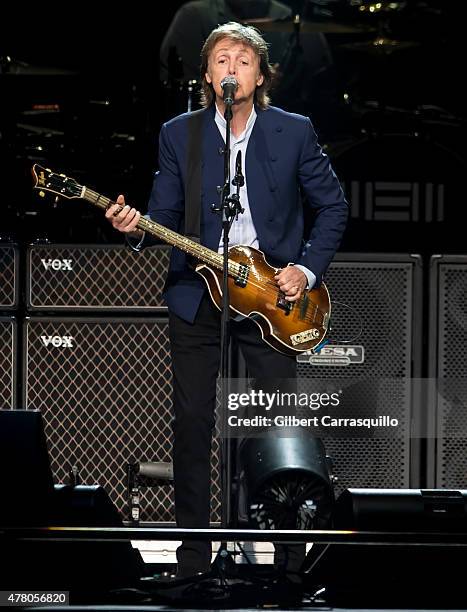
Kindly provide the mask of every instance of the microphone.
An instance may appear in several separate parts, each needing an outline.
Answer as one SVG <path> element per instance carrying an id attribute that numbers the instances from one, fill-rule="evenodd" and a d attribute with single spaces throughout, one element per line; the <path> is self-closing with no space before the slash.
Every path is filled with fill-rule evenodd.
<path id="1" fill-rule="evenodd" d="M 238 87 L 238 82 L 234 76 L 226 76 L 221 82 L 221 86 L 223 90 L 223 98 L 224 104 L 232 106 L 234 102 L 234 95 Z"/>

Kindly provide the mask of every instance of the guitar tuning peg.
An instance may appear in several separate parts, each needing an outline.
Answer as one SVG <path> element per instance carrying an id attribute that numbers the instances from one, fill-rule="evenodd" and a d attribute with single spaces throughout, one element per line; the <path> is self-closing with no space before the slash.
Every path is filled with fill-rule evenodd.
<path id="1" fill-rule="evenodd" d="M 58 204 L 59 200 L 59 196 L 56 196 L 54 200 L 54 203 L 57 204 Z"/>
<path id="2" fill-rule="evenodd" d="M 45 197 L 45 192 L 41 190 L 40 192 L 39 190 L 39 196 L 41 197 Z"/>

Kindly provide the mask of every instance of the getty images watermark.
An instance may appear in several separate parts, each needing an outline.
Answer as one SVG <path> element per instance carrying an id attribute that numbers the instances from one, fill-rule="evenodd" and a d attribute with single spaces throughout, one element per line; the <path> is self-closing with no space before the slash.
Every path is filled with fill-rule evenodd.
<path id="1" fill-rule="evenodd" d="M 399 427 L 399 419 L 386 415 L 380 415 L 376 417 L 334 417 L 330 414 L 315 415 L 307 417 L 292 415 L 279 414 L 272 417 L 260 414 L 248 417 L 240 416 L 236 414 L 230 414 L 227 418 L 228 426 L 233 427 L 298 427 L 362 427 L 366 428 L 387 427 Z M 256 407 L 261 408 L 268 412 L 277 407 L 306 407 L 313 411 L 325 407 L 338 407 L 340 403 L 340 395 L 342 391 L 334 393 L 310 393 L 281 392 L 277 389 L 273 394 L 260 390 L 251 390 L 244 393 L 229 393 L 227 406 L 230 411 L 236 411 L 241 407 Z"/>
<path id="2" fill-rule="evenodd" d="M 287 435 L 302 435 L 304 431 L 314 436 L 344 437 L 402 437 L 411 418 L 404 406 L 404 390 L 399 379 L 395 379 L 389 383 L 375 386 L 375 381 L 306 381 L 294 380 L 282 381 L 280 388 L 273 388 L 269 385 L 252 388 L 243 380 L 243 391 L 241 383 L 233 385 L 235 389 L 228 392 L 224 412 L 218 415 L 218 430 L 222 436 L 229 437 L 253 436 L 268 433 L 272 430 L 287 430 Z M 320 390 L 310 391 L 310 387 Z M 399 393 L 401 401 L 396 401 Z"/>

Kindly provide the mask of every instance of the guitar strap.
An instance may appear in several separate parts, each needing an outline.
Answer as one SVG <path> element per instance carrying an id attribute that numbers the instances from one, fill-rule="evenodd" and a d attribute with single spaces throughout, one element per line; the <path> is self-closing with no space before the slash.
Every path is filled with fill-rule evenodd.
<path id="1" fill-rule="evenodd" d="M 201 193 L 201 186 L 202 138 L 202 131 L 205 109 L 201 109 L 191 113 L 188 122 L 188 141 L 186 167 L 185 196 L 185 236 L 198 243 L 200 242 Z"/>

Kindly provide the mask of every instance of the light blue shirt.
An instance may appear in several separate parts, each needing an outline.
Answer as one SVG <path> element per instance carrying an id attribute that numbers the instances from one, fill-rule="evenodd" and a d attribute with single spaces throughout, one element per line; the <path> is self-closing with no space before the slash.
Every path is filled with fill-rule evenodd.
<path id="1" fill-rule="evenodd" d="M 231 148 L 230 163 L 230 171 L 232 180 L 236 172 L 235 168 L 237 155 L 241 150 L 242 166 L 242 171 L 244 178 L 244 183 L 239 192 L 241 205 L 244 209 L 244 213 L 239 215 L 233 222 L 229 236 L 229 246 L 244 245 L 259 249 L 259 244 L 257 234 L 252 217 L 248 198 L 247 183 L 248 178 L 246 174 L 245 163 L 248 144 L 257 116 L 254 105 L 253 106 L 244 131 L 237 137 L 231 132 L 231 137 L 230 144 Z M 224 141 L 226 141 L 226 121 L 216 104 L 215 122 Z M 308 283 L 307 288 L 311 289 L 314 285 L 316 281 L 316 277 L 310 270 L 303 266 L 297 265 L 296 267 L 303 271 L 307 277 Z M 218 250 L 219 254 L 223 252 L 223 241 L 221 236 Z M 236 193 L 236 187 L 231 184 L 231 193 Z"/>

